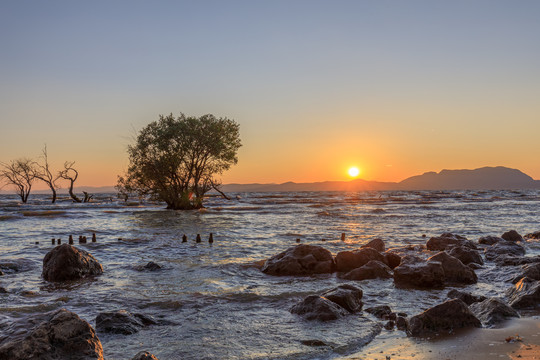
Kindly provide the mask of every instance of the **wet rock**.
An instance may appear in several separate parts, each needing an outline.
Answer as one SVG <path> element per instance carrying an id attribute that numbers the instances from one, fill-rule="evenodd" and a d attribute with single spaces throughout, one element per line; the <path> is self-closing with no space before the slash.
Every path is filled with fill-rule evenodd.
<path id="1" fill-rule="evenodd" d="M 400 265 L 401 261 L 401 256 L 392 252 L 391 252 L 388 251 L 383 254 L 384 258 L 384 263 L 388 265 L 391 269 L 393 269 Z"/>
<path id="2" fill-rule="evenodd" d="M 535 231 L 537 232 L 530 233 L 525 235 L 525 238 L 528 239 L 540 239 L 540 231 Z"/>
<path id="3" fill-rule="evenodd" d="M 520 280 L 525 277 L 527 277 L 532 280 L 540 280 L 540 263 L 530 263 L 532 264 L 527 264 L 522 267 L 522 272 L 511 281 L 515 284 Z"/>
<path id="4" fill-rule="evenodd" d="M 342 276 L 342 278 L 350 280 L 362 280 L 380 278 L 385 278 L 385 279 L 393 277 L 392 271 L 387 265 L 382 262 L 374 260 L 371 260 L 366 264 L 358 268 L 354 269 Z"/>
<path id="5" fill-rule="evenodd" d="M 540 256 L 529 257 L 523 256 L 515 256 L 501 255 L 494 259 L 494 262 L 499 266 L 514 266 L 530 264 L 536 263 L 540 263 Z"/>
<path id="6" fill-rule="evenodd" d="M 397 286 L 409 286 L 423 288 L 432 288 L 443 287 L 445 275 L 441 262 L 427 262 L 415 256 L 408 255 L 403 257 L 400 265 L 394 269 L 394 281 Z"/>
<path id="7" fill-rule="evenodd" d="M 429 258 L 428 257 L 428 262 L 440 262 L 442 266 L 444 273 L 444 280 L 445 284 L 473 284 L 477 282 L 477 277 L 474 271 L 470 268 L 466 266 L 458 259 L 450 255 L 445 252 L 439 252 L 439 253 Z"/>
<path id="8" fill-rule="evenodd" d="M 293 306 L 290 310 L 291 313 L 300 315 L 307 320 L 329 321 L 338 319 L 350 313 L 345 309 L 334 302 L 324 297 L 317 295 L 310 295 L 301 302 Z"/>
<path id="9" fill-rule="evenodd" d="M 350 251 L 343 251 L 338 253 L 335 258 L 337 272 L 348 272 L 354 269 L 362 266 L 373 260 L 384 262 L 384 257 L 377 250 L 370 248 L 361 248 L 361 249 Z"/>
<path id="10" fill-rule="evenodd" d="M 447 250 L 448 254 L 460 260 L 463 264 L 468 265 L 471 263 L 475 263 L 481 265 L 485 264 L 484 263 L 482 258 L 478 251 L 472 249 L 468 247 L 458 246 L 460 247 L 455 247 L 448 251 Z"/>
<path id="11" fill-rule="evenodd" d="M 7 289 L 4 287 L 0 286 L 0 294 L 4 294 L 8 293 Z"/>
<path id="12" fill-rule="evenodd" d="M 335 268 L 334 262 L 331 252 L 319 246 L 302 244 L 290 248 L 283 252 L 272 257 L 266 261 L 261 271 L 270 275 L 284 276 L 289 275 L 306 275 L 328 273 L 332 273 Z"/>
<path id="13" fill-rule="evenodd" d="M 523 241 L 523 239 L 521 235 L 516 231 L 515 230 L 511 230 L 511 231 L 506 232 L 500 237 L 503 238 L 505 240 L 515 242 Z"/>
<path id="14" fill-rule="evenodd" d="M 144 265 L 139 265 L 135 267 L 135 270 L 140 271 L 154 271 L 161 270 L 162 268 L 162 266 L 154 262 L 151 261 Z"/>
<path id="15" fill-rule="evenodd" d="M 78 360 L 103 359 L 103 351 L 101 343 L 90 324 L 75 314 L 65 309 L 61 309 L 50 312 L 31 316 L 7 326 L 0 336 L 0 359 L 19 360 L 58 360 L 63 359 Z"/>
<path id="16" fill-rule="evenodd" d="M 441 251 L 448 250 L 453 247 L 458 246 L 463 246 L 468 247 L 472 249 L 476 249 L 476 245 L 471 241 L 462 236 L 449 233 L 444 233 L 438 237 L 433 237 L 428 240 L 426 244 L 427 250 L 436 251 Z"/>
<path id="17" fill-rule="evenodd" d="M 520 280 L 515 286 L 507 291 L 507 295 L 509 298 L 509 304 L 512 308 L 516 309 L 537 308 L 540 304 L 540 281 L 531 279 L 525 277 Z"/>
<path id="18" fill-rule="evenodd" d="M 359 288 L 355 286 L 348 284 L 343 284 L 331 290 L 324 292 L 321 296 L 333 302 L 342 307 L 351 313 L 353 313 L 361 310 L 363 304 L 361 300 L 363 295 L 363 291 Z"/>
<path id="19" fill-rule="evenodd" d="M 0 275 L 5 274 L 24 272 L 29 271 L 35 268 L 36 264 L 31 260 L 22 258 L 16 259 L 3 259 L 0 263 Z"/>
<path id="20" fill-rule="evenodd" d="M 508 241 L 500 241 L 489 248 L 485 249 L 485 256 L 486 260 L 494 261 L 497 257 L 501 256 L 521 256 L 525 254 L 525 249 L 520 245 L 516 243 Z"/>
<path id="21" fill-rule="evenodd" d="M 470 268 L 470 269 L 475 270 L 483 268 L 483 266 L 479 264 L 475 263 L 470 263 L 466 265 Z"/>
<path id="22" fill-rule="evenodd" d="M 468 305 L 470 305 L 474 303 L 481 302 L 487 299 L 487 297 L 480 295 L 475 295 L 465 292 L 460 291 L 455 289 L 453 289 L 448 292 L 447 297 L 453 299 L 459 299 L 461 300 Z"/>
<path id="23" fill-rule="evenodd" d="M 478 241 L 480 243 L 478 244 L 489 245 L 493 245 L 499 242 L 505 240 L 499 237 L 490 235 L 488 236 L 480 237 Z"/>
<path id="24" fill-rule="evenodd" d="M 389 320 L 386 324 L 385 322 L 384 328 L 387 330 L 393 330 L 395 326 L 395 321 L 391 320 Z"/>
<path id="25" fill-rule="evenodd" d="M 429 309 L 420 314 L 413 317 L 409 320 L 407 331 L 407 335 L 411 336 L 420 337 L 435 335 L 445 333 L 450 333 L 459 328 L 472 327 L 481 327 L 481 322 L 470 310 L 464 302 L 458 299 L 452 299 Z"/>
<path id="26" fill-rule="evenodd" d="M 389 316 L 392 312 L 391 308 L 386 305 L 383 305 L 379 306 L 371 307 L 364 310 L 378 318 L 382 319 Z"/>
<path id="27" fill-rule="evenodd" d="M 403 331 L 407 329 L 407 320 L 406 318 L 402 316 L 398 316 L 396 319 L 396 326 L 398 330 L 402 330 Z"/>
<path id="28" fill-rule="evenodd" d="M 383 240 L 379 238 L 377 238 L 375 239 L 370 241 L 366 244 L 360 247 L 363 248 L 371 248 L 379 252 L 384 252 L 385 250 L 385 245 Z"/>
<path id="29" fill-rule="evenodd" d="M 64 244 L 56 247 L 48 253 L 46 255 L 43 261 L 43 268 L 42 275 L 45 280 L 52 281 L 58 281 L 75 280 L 101 274 L 103 273 L 103 269 L 100 263 L 91 255 L 85 251 L 68 244 Z"/>
<path id="30" fill-rule="evenodd" d="M 138 353 L 131 359 L 134 360 L 159 360 L 157 357 L 149 352 L 145 351 L 142 351 Z"/>
<path id="31" fill-rule="evenodd" d="M 4 274 L 2 270 L 0 270 L 0 276 L 3 276 Z"/>
<path id="32" fill-rule="evenodd" d="M 481 302 L 477 302 L 471 305 L 470 309 L 477 318 L 486 326 L 492 326 L 510 318 L 515 317 L 519 317 L 519 314 L 512 308 L 500 299 L 498 298 L 492 297 Z"/>
<path id="33" fill-rule="evenodd" d="M 120 310 L 116 311 L 99 313 L 96 318 L 96 328 L 99 333 L 111 333 L 128 335 L 136 333 L 143 327 L 151 325 L 156 325 L 157 323 L 152 317 L 142 314 L 133 314 L 125 310 Z"/>
<path id="34" fill-rule="evenodd" d="M 324 346 L 328 346 L 328 344 L 327 344 L 323 341 L 315 339 L 311 339 L 309 340 L 302 340 L 300 341 L 303 345 L 317 347 Z"/>

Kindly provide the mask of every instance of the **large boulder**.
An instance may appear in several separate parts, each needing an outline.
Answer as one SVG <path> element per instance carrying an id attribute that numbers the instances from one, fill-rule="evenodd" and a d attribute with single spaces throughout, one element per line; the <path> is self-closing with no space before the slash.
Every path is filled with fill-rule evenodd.
<path id="1" fill-rule="evenodd" d="M 96 330 L 100 333 L 111 333 L 128 335 L 136 333 L 143 327 L 158 324 L 152 317 L 142 314 L 132 314 L 125 310 L 120 310 L 116 311 L 99 313 L 96 318 Z"/>
<path id="2" fill-rule="evenodd" d="M 46 254 L 43 261 L 43 268 L 42 275 L 45 280 L 52 281 L 61 281 L 82 279 L 91 276 L 103 274 L 103 269 L 101 265 L 92 255 L 85 251 L 68 244 L 63 244 L 56 247 Z"/>
<path id="3" fill-rule="evenodd" d="M 476 250 L 476 245 L 471 241 L 462 236 L 449 233 L 444 233 L 438 237 L 432 237 L 426 242 L 426 246 L 427 250 L 434 251 L 441 251 L 448 250 L 453 247 L 458 246 L 465 246 Z"/>
<path id="4" fill-rule="evenodd" d="M 500 241 L 485 250 L 485 256 L 486 260 L 494 261 L 497 257 L 502 256 L 521 256 L 525 254 L 525 249 L 520 245 L 516 243 L 509 241 Z"/>
<path id="5" fill-rule="evenodd" d="M 470 304 L 470 309 L 475 316 L 486 326 L 492 326 L 497 324 L 503 321 L 513 317 L 519 317 L 519 314 L 512 308 L 500 299 L 498 298 L 492 297 L 481 302 L 477 302 L 471 305 Z"/>
<path id="6" fill-rule="evenodd" d="M 440 252 L 435 255 L 429 258 L 428 257 L 428 262 L 440 262 L 442 266 L 444 273 L 444 280 L 445 284 L 473 284 L 477 282 L 477 277 L 474 270 L 465 265 L 458 259 L 452 256 L 445 252 Z"/>
<path id="7" fill-rule="evenodd" d="M 418 315 L 412 317 L 409 321 L 407 331 L 407 335 L 417 337 L 423 337 L 446 333 L 450 333 L 459 328 L 472 327 L 481 327 L 481 322 L 470 310 L 464 302 L 458 299 L 452 299 L 429 309 Z"/>
<path id="8" fill-rule="evenodd" d="M 383 255 L 385 264 L 386 264 L 392 269 L 393 269 L 400 265 L 401 261 L 401 256 L 395 253 L 390 251 L 386 251 Z"/>
<path id="9" fill-rule="evenodd" d="M 264 273 L 277 276 L 296 275 L 306 275 L 328 273 L 332 273 L 335 267 L 332 255 L 329 251 L 319 246 L 302 244 L 290 248 L 283 252 L 272 257 L 266 261 L 262 269 Z"/>
<path id="10" fill-rule="evenodd" d="M 474 303 L 481 302 L 487 299 L 487 297 L 480 295 L 475 295 L 465 292 L 460 291 L 456 289 L 453 289 L 448 292 L 447 297 L 451 299 L 459 299 L 466 303 L 468 305 L 470 305 Z"/>
<path id="11" fill-rule="evenodd" d="M 525 277 L 520 280 L 515 286 L 507 291 L 507 295 L 509 299 L 509 304 L 512 308 L 517 309 L 537 308 L 540 304 L 540 281 L 531 279 Z"/>
<path id="12" fill-rule="evenodd" d="M 363 248 L 371 248 L 376 250 L 379 252 L 384 252 L 385 250 L 385 245 L 383 240 L 379 238 L 377 238 L 370 241 L 366 244 L 360 247 Z"/>
<path id="13" fill-rule="evenodd" d="M 447 250 L 448 254 L 458 259 L 465 265 L 467 265 L 471 263 L 475 263 L 480 265 L 484 264 L 483 260 L 481 256 L 476 249 L 474 250 L 468 247 L 460 246 L 455 247 L 448 251 Z"/>
<path id="14" fill-rule="evenodd" d="M 349 314 L 347 310 L 336 303 L 324 297 L 317 295 L 310 295 L 299 303 L 293 306 L 290 310 L 291 313 L 300 315 L 307 320 L 311 320 L 328 321 L 335 320 Z"/>
<path id="15" fill-rule="evenodd" d="M 400 265 L 394 269 L 394 281 L 397 286 L 409 286 L 423 288 L 434 288 L 443 286 L 445 274 L 441 262 L 427 262 L 422 259 L 408 254 L 407 256 L 403 257 Z"/>
<path id="16" fill-rule="evenodd" d="M 373 260 L 384 262 L 384 256 L 374 249 L 369 247 L 367 248 L 363 248 L 351 251 L 343 251 L 338 253 L 335 258 L 337 272 L 348 272 L 354 269 L 362 266 Z"/>
<path id="17" fill-rule="evenodd" d="M 138 353 L 131 359 L 134 360 L 159 360 L 157 357 L 149 352 L 145 351 L 142 351 Z"/>
<path id="18" fill-rule="evenodd" d="M 516 231 L 515 230 L 511 230 L 509 231 L 500 236 L 505 240 L 514 242 L 523 241 L 523 237 Z"/>
<path id="19" fill-rule="evenodd" d="M 359 288 L 353 285 L 348 284 L 344 284 L 325 292 L 320 295 L 342 307 L 351 313 L 357 312 L 361 310 L 363 304 L 361 300 L 363 295 L 363 291 Z"/>
<path id="20" fill-rule="evenodd" d="M 352 270 L 341 277 L 349 280 L 364 280 L 369 279 L 382 278 L 387 279 L 393 277 L 392 271 L 387 265 L 382 262 L 375 260 L 371 260 L 366 264 L 358 268 Z"/>
<path id="21" fill-rule="evenodd" d="M 493 245 L 500 241 L 504 241 L 505 240 L 501 238 L 496 236 L 488 235 L 489 236 L 480 237 L 478 241 L 480 243 L 478 244 L 489 245 Z"/>
<path id="22" fill-rule="evenodd" d="M 91 325 L 75 314 L 65 309 L 61 309 L 52 312 L 37 314 L 20 321 L 11 324 L 4 328 L 0 337 L 0 359 L 19 360 L 60 360 L 64 359 L 77 360 L 104 359 L 102 345 Z"/>

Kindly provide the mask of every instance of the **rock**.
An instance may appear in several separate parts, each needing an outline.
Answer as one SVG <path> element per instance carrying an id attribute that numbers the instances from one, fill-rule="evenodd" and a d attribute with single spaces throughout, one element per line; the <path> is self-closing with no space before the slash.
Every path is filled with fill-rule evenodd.
<path id="1" fill-rule="evenodd" d="M 154 325 L 158 323 L 151 317 L 141 314 L 132 314 L 125 310 L 120 310 L 116 311 L 99 313 L 96 318 L 96 328 L 99 333 L 111 333 L 128 335 L 136 333 L 142 328 L 149 325 Z"/>
<path id="2" fill-rule="evenodd" d="M 525 235 L 525 238 L 530 239 L 540 239 L 540 231 L 535 231 L 537 232 L 530 233 Z"/>
<path id="3" fill-rule="evenodd" d="M 361 300 L 363 295 L 363 291 L 359 288 L 349 284 L 343 284 L 331 290 L 324 292 L 321 296 L 333 302 L 342 307 L 351 313 L 353 313 L 361 310 L 363 304 Z"/>
<path id="4" fill-rule="evenodd" d="M 316 295 L 310 295 L 301 302 L 294 306 L 290 310 L 291 313 L 301 315 L 307 320 L 331 321 L 343 317 L 349 313 L 347 310 L 327 298 Z"/>
<path id="5" fill-rule="evenodd" d="M 466 265 L 470 268 L 470 269 L 475 270 L 483 268 L 482 265 L 475 263 L 470 263 Z"/>
<path id="6" fill-rule="evenodd" d="M 2 294 L 4 294 L 8 293 L 7 289 L 1 286 L 0 287 L 0 294 L 4 293 Z"/>
<path id="7" fill-rule="evenodd" d="M 406 318 L 402 316 L 398 316 L 396 319 L 396 326 L 398 330 L 402 330 L 403 331 L 407 329 L 407 320 Z"/>
<path id="8" fill-rule="evenodd" d="M 138 353 L 131 359 L 134 360 L 159 360 L 157 357 L 149 352 L 145 351 L 142 351 Z"/>
<path id="9" fill-rule="evenodd" d="M 331 252 L 319 246 L 302 244 L 290 248 L 283 252 L 272 257 L 266 261 L 261 271 L 271 275 L 283 276 L 290 275 L 306 275 L 328 273 L 332 273 L 335 268 L 334 262 Z"/>
<path id="10" fill-rule="evenodd" d="M 535 308 L 540 304 L 540 281 L 531 279 L 524 277 L 512 288 L 507 291 L 507 295 L 509 298 L 509 304 L 512 308 L 516 309 Z"/>
<path id="11" fill-rule="evenodd" d="M 500 241 L 493 245 L 489 248 L 485 249 L 485 256 L 486 260 L 490 260 L 491 261 L 502 255 L 505 256 L 511 255 L 516 256 L 521 256 L 525 254 L 525 249 L 520 245 L 516 243 L 508 241 Z"/>
<path id="12" fill-rule="evenodd" d="M 144 265 L 139 265 L 135 267 L 135 270 L 140 271 L 156 271 L 162 269 L 162 266 L 154 262 L 151 261 Z"/>
<path id="13" fill-rule="evenodd" d="M 445 284 L 473 284 L 477 282 L 477 277 L 474 271 L 470 268 L 464 265 L 461 261 L 445 252 L 440 252 L 435 255 L 429 258 L 428 257 L 428 262 L 440 262 L 442 266 L 444 273 L 444 280 Z"/>
<path id="14" fill-rule="evenodd" d="M 384 326 L 385 329 L 388 330 L 393 330 L 393 329 L 395 326 L 395 321 L 391 320 L 389 320 Z"/>
<path id="15" fill-rule="evenodd" d="M 36 264 L 32 260 L 23 258 L 16 259 L 3 259 L 0 263 L 0 274 L 7 274 L 30 271 L 35 268 Z"/>
<path id="16" fill-rule="evenodd" d="M 486 236 L 479 238 L 478 242 L 480 243 L 478 244 L 491 245 L 495 244 L 500 241 L 501 241 L 505 240 L 499 237 L 488 235 L 490 236 Z"/>
<path id="17" fill-rule="evenodd" d="M 500 255 L 494 259 L 494 262 L 499 266 L 514 266 L 530 264 L 536 263 L 540 263 L 540 256 L 529 257 L 523 256 L 514 256 Z"/>
<path id="18" fill-rule="evenodd" d="M 452 247 L 457 246 L 464 246 L 468 247 L 472 249 L 476 249 L 476 245 L 472 241 L 468 240 L 464 237 L 456 235 L 449 233 L 444 233 L 438 237 L 433 237 L 428 240 L 426 244 L 427 250 L 436 251 L 441 251 L 448 250 Z"/>
<path id="19" fill-rule="evenodd" d="M 445 274 L 441 262 L 427 262 L 422 259 L 409 255 L 403 257 L 400 265 L 394 269 L 394 281 L 397 286 L 409 286 L 423 288 L 435 288 L 443 286 Z"/>
<path id="20" fill-rule="evenodd" d="M 59 309 L 51 312 L 33 315 L 22 320 L 8 325 L 0 336 L 0 359 L 19 360 L 58 360 L 63 359 L 78 360 L 103 359 L 103 351 L 101 343 L 90 324 L 75 314 L 65 309 Z"/>
<path id="21" fill-rule="evenodd" d="M 527 264 L 522 267 L 523 271 L 521 277 L 527 277 L 534 280 L 540 280 L 540 263 L 533 263 L 531 264 Z"/>
<path id="22" fill-rule="evenodd" d="M 4 274 L 2 270 L 0 270 L 0 276 L 3 276 Z"/>
<path id="23" fill-rule="evenodd" d="M 413 317 L 409 320 L 407 331 L 407 335 L 411 336 L 420 337 L 435 335 L 443 333 L 451 333 L 456 329 L 468 327 L 481 327 L 481 322 L 470 310 L 464 302 L 458 299 L 452 299 L 429 309 L 420 314 Z"/>
<path id="24" fill-rule="evenodd" d="M 342 276 L 342 278 L 350 280 L 362 280 L 380 278 L 392 278 L 393 274 L 391 269 L 387 265 L 382 262 L 374 260 L 371 260 L 366 264 L 358 268 L 354 269 Z"/>
<path id="25" fill-rule="evenodd" d="M 85 251 L 68 244 L 63 244 L 56 247 L 47 253 L 43 261 L 43 268 L 42 275 L 45 280 L 52 281 L 58 281 L 75 280 L 95 275 L 99 275 L 103 273 L 103 269 L 100 263 L 91 255 Z"/>
<path id="26" fill-rule="evenodd" d="M 501 237 L 502 238 L 505 240 L 515 242 L 523 241 L 523 239 L 521 235 L 514 230 L 510 230 L 512 231 L 505 232 Z"/>
<path id="27" fill-rule="evenodd" d="M 459 299 L 461 300 L 468 305 L 470 305 L 474 303 L 481 302 L 487 299 L 487 297 L 480 295 L 475 295 L 457 290 L 453 289 L 448 292 L 447 297 L 453 299 Z"/>
<path id="28" fill-rule="evenodd" d="M 483 260 L 478 251 L 472 249 L 468 247 L 460 246 L 459 247 L 455 247 L 449 250 L 448 254 L 460 260 L 463 264 L 468 265 L 471 263 L 475 263 L 480 265 L 484 264 Z"/>
<path id="29" fill-rule="evenodd" d="M 391 269 L 393 269 L 400 265 L 401 261 L 401 256 L 392 252 L 391 252 L 388 251 L 383 254 L 384 258 L 384 263 L 388 265 Z"/>
<path id="30" fill-rule="evenodd" d="M 475 316 L 486 326 L 492 326 L 499 323 L 512 317 L 519 317 L 519 314 L 512 308 L 500 299 L 498 298 L 492 297 L 481 302 L 477 302 L 471 305 L 470 309 Z"/>
<path id="31" fill-rule="evenodd" d="M 383 240 L 379 238 L 375 238 L 377 239 L 372 240 L 366 244 L 360 247 L 363 248 L 371 248 L 379 252 L 384 252 L 385 250 L 385 245 Z"/>
<path id="32" fill-rule="evenodd" d="M 335 258 L 336 268 L 338 272 L 349 272 L 349 271 L 362 266 L 373 260 L 384 262 L 384 257 L 377 250 L 370 248 L 361 248 L 361 249 L 350 251 L 343 251 L 338 253 Z"/>
<path id="33" fill-rule="evenodd" d="M 382 319 L 389 316 L 392 312 L 391 308 L 389 306 L 385 305 L 381 305 L 381 306 L 370 307 L 370 308 L 365 309 L 365 311 L 377 317 L 378 318 Z"/>
<path id="34" fill-rule="evenodd" d="M 302 340 L 300 341 L 303 345 L 316 347 L 323 346 L 330 346 L 324 342 L 325 341 L 314 339 L 310 339 L 308 340 Z"/>

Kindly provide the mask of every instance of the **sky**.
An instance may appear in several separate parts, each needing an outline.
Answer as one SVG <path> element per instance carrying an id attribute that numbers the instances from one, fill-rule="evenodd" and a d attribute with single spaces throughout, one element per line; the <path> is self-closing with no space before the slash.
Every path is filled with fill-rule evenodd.
<path id="1" fill-rule="evenodd" d="M 0 5 L 0 162 L 26 157 L 37 158 L 46 143 L 52 168 L 59 169 L 65 161 L 74 161 L 80 175 L 76 185 L 99 186 L 113 185 L 128 166 L 127 148 L 139 130 L 162 114 L 213 115 L 238 121 L 243 145 L 238 154 L 239 163 L 222 176 L 223 183 L 309 182 L 331 180 L 348 180 L 347 168 L 357 166 L 365 180 L 398 181 L 424 172 L 500 165 L 516 168 L 540 180 L 540 40 L 540 1 L 414 1 L 332 1 L 304 0 L 186 1 L 51 1 L 1 0 Z"/>

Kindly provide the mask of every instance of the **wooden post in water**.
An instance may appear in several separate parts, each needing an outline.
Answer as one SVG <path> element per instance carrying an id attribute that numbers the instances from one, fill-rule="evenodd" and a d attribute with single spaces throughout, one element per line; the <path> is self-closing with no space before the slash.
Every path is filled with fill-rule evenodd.
<path id="1" fill-rule="evenodd" d="M 94 232 L 92 235 L 92 242 L 96 242 L 97 241 L 96 236 L 96 235 Z"/>
<path id="2" fill-rule="evenodd" d="M 200 234 L 197 234 L 196 238 L 196 242 L 199 243 L 201 242 L 201 238 Z"/>
<path id="3" fill-rule="evenodd" d="M 61 239 L 59 239 L 61 238 L 57 239 L 57 244 L 60 245 L 61 243 Z"/>
<path id="4" fill-rule="evenodd" d="M 300 243 L 301 242 L 300 238 L 297 238 L 296 241 L 296 243 Z"/>
<path id="5" fill-rule="evenodd" d="M 208 242 L 211 243 L 213 243 L 213 235 L 214 234 L 210 233 Z"/>
<path id="6" fill-rule="evenodd" d="M 72 235 L 69 235 L 69 237 L 68 241 L 70 245 L 73 245 L 74 243 Z"/>
<path id="7" fill-rule="evenodd" d="M 345 233 L 342 233 L 341 236 L 341 241 L 345 241 Z"/>
<path id="8" fill-rule="evenodd" d="M 188 241 L 187 236 L 184 234 L 182 238 L 182 241 L 183 243 Z"/>
<path id="9" fill-rule="evenodd" d="M 54 244 L 55 246 L 55 238 L 52 238 L 51 242 L 53 246 Z"/>

